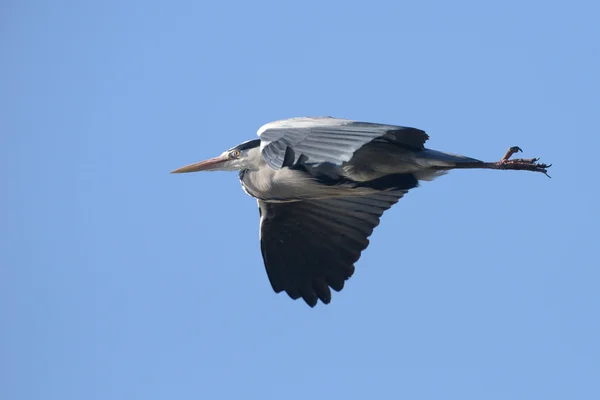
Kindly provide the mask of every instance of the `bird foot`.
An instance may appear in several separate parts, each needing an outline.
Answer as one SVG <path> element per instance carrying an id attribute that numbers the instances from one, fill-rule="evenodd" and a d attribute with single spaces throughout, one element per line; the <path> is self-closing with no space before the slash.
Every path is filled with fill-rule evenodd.
<path id="1" fill-rule="evenodd" d="M 510 147 L 501 160 L 497 162 L 499 169 L 526 170 L 537 172 L 541 172 L 550 178 L 550 177 L 547 173 L 547 169 L 553 165 L 551 164 L 538 163 L 539 158 L 522 159 L 510 159 L 511 156 L 518 152 L 523 152 L 518 146 Z"/>
<path id="2" fill-rule="evenodd" d="M 506 161 L 510 159 L 515 153 L 522 152 L 522 150 L 520 147 L 516 146 L 511 146 L 502 158 L 501 161 Z"/>

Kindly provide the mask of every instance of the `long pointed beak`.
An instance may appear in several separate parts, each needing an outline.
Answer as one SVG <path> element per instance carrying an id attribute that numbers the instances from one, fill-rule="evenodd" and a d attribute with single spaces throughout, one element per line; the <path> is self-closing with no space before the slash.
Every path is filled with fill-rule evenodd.
<path id="1" fill-rule="evenodd" d="M 212 158 L 207 160 L 184 166 L 173 171 L 170 173 L 185 173 L 211 170 L 219 166 L 223 162 L 229 159 L 225 156 L 217 156 L 219 157 Z"/>

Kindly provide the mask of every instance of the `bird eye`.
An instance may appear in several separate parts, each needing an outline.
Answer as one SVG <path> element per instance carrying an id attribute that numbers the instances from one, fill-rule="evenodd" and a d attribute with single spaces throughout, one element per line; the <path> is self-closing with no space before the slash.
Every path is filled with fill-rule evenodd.
<path id="1" fill-rule="evenodd" d="M 236 151 L 232 151 L 229 155 L 230 158 L 232 159 L 239 158 L 239 157 L 241 154 L 242 153 L 238 150 L 234 150 Z"/>

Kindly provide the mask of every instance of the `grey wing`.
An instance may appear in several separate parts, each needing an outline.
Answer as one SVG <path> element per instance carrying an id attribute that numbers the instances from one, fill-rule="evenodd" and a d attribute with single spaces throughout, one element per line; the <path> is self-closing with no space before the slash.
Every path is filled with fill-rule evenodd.
<path id="1" fill-rule="evenodd" d="M 354 121 L 329 117 L 302 117 L 272 122 L 261 127 L 258 132 L 261 142 L 261 155 L 271 168 L 276 169 L 296 164 L 301 158 L 307 163 L 333 163 L 339 165 L 351 159 L 355 151 L 375 139 L 380 138 L 393 143 L 416 149 L 422 150 L 428 137 L 424 131 L 414 128 Z"/>
<path id="2" fill-rule="evenodd" d="M 261 249 L 267 274 L 273 289 L 276 293 L 284 291 L 293 299 L 303 298 L 308 305 L 314 307 L 319 299 L 326 304 L 331 300 L 330 287 L 337 291 L 342 290 L 344 283 L 354 272 L 354 266 L 369 243 L 369 238 L 383 213 L 398 201 L 407 191 L 388 191 L 362 197 L 352 197 L 284 203 L 268 203 L 258 200 L 261 217 Z"/>

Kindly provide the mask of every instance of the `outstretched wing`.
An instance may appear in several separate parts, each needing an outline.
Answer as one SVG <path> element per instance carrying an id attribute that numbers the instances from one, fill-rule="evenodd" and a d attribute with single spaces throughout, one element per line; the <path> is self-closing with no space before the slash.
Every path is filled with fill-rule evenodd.
<path id="1" fill-rule="evenodd" d="M 348 197 L 285 203 L 268 203 L 258 200 L 261 217 L 260 231 L 261 249 L 268 277 L 275 292 L 286 291 L 293 300 L 302 297 L 309 306 L 314 307 L 319 299 L 326 304 L 331 300 L 330 287 L 337 291 L 342 290 L 344 283 L 354 272 L 354 266 L 369 243 L 369 238 L 383 213 L 398 201 L 407 190 L 382 192 L 363 197 Z"/>
<path id="2" fill-rule="evenodd" d="M 362 122 L 328 117 L 302 117 L 272 122 L 262 126 L 258 132 L 261 142 L 261 155 L 271 168 L 276 169 L 293 165 L 303 156 L 303 160 L 307 163 L 322 163 L 326 162 L 338 165 L 350 160 L 355 151 L 375 139 L 381 138 L 399 145 L 422 150 L 428 136 L 424 131 L 415 128 Z"/>

